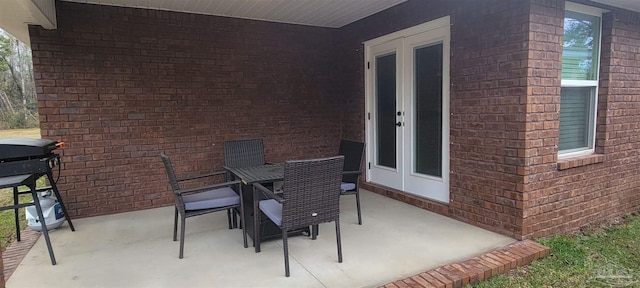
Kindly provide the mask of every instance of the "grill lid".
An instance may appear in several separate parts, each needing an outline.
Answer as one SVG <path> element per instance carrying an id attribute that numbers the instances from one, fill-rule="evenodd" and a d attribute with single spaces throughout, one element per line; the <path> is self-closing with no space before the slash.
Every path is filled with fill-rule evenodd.
<path id="1" fill-rule="evenodd" d="M 10 138 L 8 139 L 0 139 L 0 161 L 12 159 L 28 158 L 48 155 L 54 150 L 58 148 L 58 141 L 43 139 L 19 138 Z"/>

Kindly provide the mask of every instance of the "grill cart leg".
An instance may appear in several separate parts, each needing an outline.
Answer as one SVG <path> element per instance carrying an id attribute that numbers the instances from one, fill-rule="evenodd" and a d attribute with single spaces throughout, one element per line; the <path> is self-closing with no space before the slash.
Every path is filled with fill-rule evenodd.
<path id="1" fill-rule="evenodd" d="M 58 201 L 66 219 L 70 227 L 71 231 L 75 231 L 75 229 L 72 222 L 68 212 L 67 211 L 65 204 L 64 204 L 61 196 L 60 195 L 52 174 L 51 170 L 47 170 L 47 176 L 50 184 Z"/>

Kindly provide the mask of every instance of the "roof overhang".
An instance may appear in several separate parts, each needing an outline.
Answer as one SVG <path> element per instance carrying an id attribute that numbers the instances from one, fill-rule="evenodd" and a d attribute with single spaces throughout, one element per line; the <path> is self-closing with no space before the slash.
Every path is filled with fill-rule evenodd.
<path id="1" fill-rule="evenodd" d="M 637 12 L 640 12 L 640 0 L 591 0 L 591 1 L 611 6 L 620 8 Z"/>
<path id="2" fill-rule="evenodd" d="M 409 0 L 63 0 L 70 2 L 149 9 L 163 10 L 250 19 L 315 26 L 338 28 L 402 3 Z M 29 46 L 28 24 L 40 25 L 47 29 L 56 29 L 55 0 L 2 0 L 2 9 L 0 9 L 0 27 L 16 37 Z M 596 2 L 633 11 L 640 12 L 640 0 L 591 0 Z"/>
<path id="3" fill-rule="evenodd" d="M 305 25 L 324 27 L 338 28 L 407 1 L 409 0 L 163 0 L 65 0 L 63 1 L 138 8 L 163 10 L 221 16 Z"/>
<path id="4" fill-rule="evenodd" d="M 32 24 L 42 26 L 47 29 L 55 29 L 57 26 L 55 8 L 55 0 L 2 0 L 2 9 L 0 9 L 0 27 L 29 46 L 28 24 Z"/>

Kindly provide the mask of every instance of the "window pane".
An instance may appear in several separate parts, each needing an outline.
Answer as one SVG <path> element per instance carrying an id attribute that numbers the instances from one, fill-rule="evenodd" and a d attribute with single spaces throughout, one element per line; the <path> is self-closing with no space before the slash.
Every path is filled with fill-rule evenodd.
<path id="1" fill-rule="evenodd" d="M 562 79 L 567 80 L 597 80 L 598 66 L 598 60 L 600 37 L 600 18 L 595 16 L 578 13 L 570 11 L 566 11 L 564 22 L 564 38 L 562 60 Z"/>
<path id="2" fill-rule="evenodd" d="M 377 128 L 377 164 L 392 168 L 396 168 L 396 132 L 397 128 L 396 124 L 396 53 L 376 58 L 376 98 Z"/>
<path id="3" fill-rule="evenodd" d="M 592 125 L 592 119 L 593 95 L 595 87 L 563 87 L 561 90 L 561 96 L 559 148 L 560 151 L 573 149 L 586 148 L 590 148 Z"/>
<path id="4" fill-rule="evenodd" d="M 415 141 L 414 145 L 415 149 L 414 161 L 415 161 L 414 171 L 418 173 L 440 177 L 442 176 L 442 89 L 443 44 L 439 44 L 415 49 L 415 115 Z"/>

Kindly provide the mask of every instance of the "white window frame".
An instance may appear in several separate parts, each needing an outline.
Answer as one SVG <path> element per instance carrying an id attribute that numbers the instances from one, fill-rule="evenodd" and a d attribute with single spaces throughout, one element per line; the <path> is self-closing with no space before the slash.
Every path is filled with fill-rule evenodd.
<path id="1" fill-rule="evenodd" d="M 576 87 L 593 88 L 594 92 L 590 97 L 590 103 L 592 108 L 589 116 L 588 146 L 587 147 L 557 151 L 559 158 L 593 154 L 595 150 L 595 146 L 596 124 L 598 107 L 599 71 L 601 66 L 602 36 L 602 14 L 608 11 L 598 8 L 570 2 L 565 2 L 565 10 L 593 16 L 600 18 L 600 27 L 597 59 L 598 66 L 596 70 L 596 80 L 561 80 L 561 87 Z"/>

